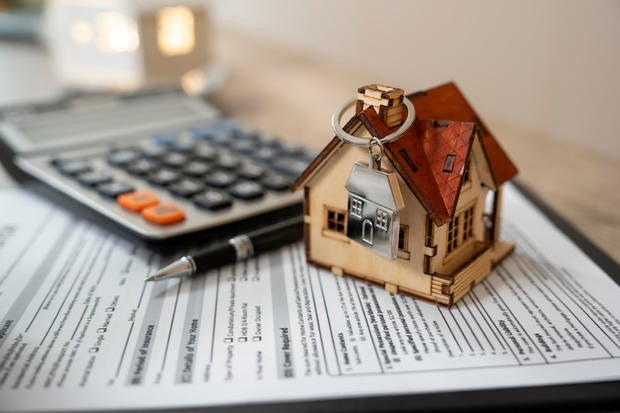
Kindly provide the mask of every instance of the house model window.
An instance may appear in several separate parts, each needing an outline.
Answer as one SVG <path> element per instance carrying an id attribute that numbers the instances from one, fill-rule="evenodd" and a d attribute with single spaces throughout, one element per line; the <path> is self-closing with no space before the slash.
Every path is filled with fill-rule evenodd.
<path id="1" fill-rule="evenodd" d="M 470 167 L 470 163 L 472 162 L 468 162 L 463 172 L 463 183 L 466 183 L 471 181 Z"/>
<path id="2" fill-rule="evenodd" d="M 447 252 L 449 253 L 453 251 L 473 237 L 473 227 L 474 207 L 472 206 L 460 213 L 451 220 L 449 224 L 447 236 L 448 237 L 447 244 Z"/>
<path id="3" fill-rule="evenodd" d="M 327 217 L 326 224 L 326 228 L 329 230 L 345 234 L 346 233 L 345 229 L 346 215 L 346 211 L 334 208 L 326 208 L 326 213 Z"/>
<path id="4" fill-rule="evenodd" d="M 473 225 L 474 207 L 471 207 L 464 211 L 463 216 L 463 242 L 467 241 L 468 239 L 472 238 L 473 234 Z"/>
<path id="5" fill-rule="evenodd" d="M 448 233 L 447 248 L 447 252 L 449 253 L 455 250 L 458 246 L 459 225 L 460 217 L 456 216 L 449 222 Z"/>
<path id="6" fill-rule="evenodd" d="M 400 225 L 399 231 L 398 244 L 398 249 L 401 251 L 405 252 L 409 252 L 408 246 L 409 230 L 408 226 L 404 225 Z"/>

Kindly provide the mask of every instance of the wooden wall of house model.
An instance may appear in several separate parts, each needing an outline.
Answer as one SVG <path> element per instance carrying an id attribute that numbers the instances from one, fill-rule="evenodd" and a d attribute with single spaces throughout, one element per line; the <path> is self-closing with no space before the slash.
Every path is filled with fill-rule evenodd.
<path id="1" fill-rule="evenodd" d="M 385 155 L 380 165 L 392 197 L 389 201 L 374 199 L 376 190 L 364 184 L 363 170 L 369 159 L 368 149 L 345 143 L 335 136 L 292 185 L 293 191 L 303 188 L 305 222 L 304 239 L 307 259 L 309 263 L 325 268 L 337 275 L 349 275 L 379 284 L 389 291 L 405 293 L 447 306 L 454 304 L 514 249 L 513 245 L 499 239 L 502 192 L 502 185 L 517 174 L 517 169 L 473 110 L 455 84 L 450 83 L 406 96 L 415 106 L 416 120 L 399 139 L 384 144 Z M 358 89 L 357 113 L 345 125 L 344 130 L 356 137 L 383 137 L 397 129 L 407 116 L 405 107 L 401 110 L 402 90 L 379 85 L 371 85 Z M 373 242 L 378 236 L 394 240 L 394 259 L 386 253 L 373 248 Z M 357 219 L 363 216 L 366 228 Z"/>

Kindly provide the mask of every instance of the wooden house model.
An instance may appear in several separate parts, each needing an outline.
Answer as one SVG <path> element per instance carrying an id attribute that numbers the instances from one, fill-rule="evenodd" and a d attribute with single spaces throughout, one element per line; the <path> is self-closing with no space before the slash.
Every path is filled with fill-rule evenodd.
<path id="1" fill-rule="evenodd" d="M 293 184 L 292 190 L 304 190 L 304 240 L 308 263 L 328 269 L 336 275 L 349 275 L 379 284 L 391 292 L 402 292 L 450 307 L 514 249 L 513 245 L 499 239 L 499 232 L 502 198 L 502 185 L 517 174 L 517 169 L 479 118 L 455 84 L 449 83 L 432 89 L 406 96 L 415 106 L 416 119 L 401 137 L 384 145 L 384 155 L 379 170 L 371 173 L 368 149 L 345 143 L 335 136 Z M 403 90 L 377 85 L 359 88 L 356 113 L 343 128 L 354 137 L 381 138 L 397 129 L 407 115 L 402 103 Z"/>

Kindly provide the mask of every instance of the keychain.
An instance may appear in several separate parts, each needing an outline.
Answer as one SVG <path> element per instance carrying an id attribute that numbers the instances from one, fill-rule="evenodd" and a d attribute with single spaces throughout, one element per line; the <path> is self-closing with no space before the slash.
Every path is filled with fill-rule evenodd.
<path id="1" fill-rule="evenodd" d="M 356 137 L 346 132 L 340 125 L 342 115 L 355 104 L 355 101 L 343 105 L 332 117 L 332 126 L 336 135 L 345 143 L 368 148 L 369 158 L 367 165 L 361 162 L 354 163 L 345 186 L 348 192 L 347 237 L 356 242 L 389 259 L 396 259 L 398 251 L 398 233 L 400 225 L 400 209 L 404 208 L 396 173 L 386 171 L 381 168 L 381 163 L 383 156 L 383 145 L 399 138 L 403 133 L 409 129 L 415 118 L 415 112 L 412 104 L 406 97 L 403 102 L 407 109 L 407 119 L 396 131 L 382 138 L 374 137 L 370 139 Z"/>

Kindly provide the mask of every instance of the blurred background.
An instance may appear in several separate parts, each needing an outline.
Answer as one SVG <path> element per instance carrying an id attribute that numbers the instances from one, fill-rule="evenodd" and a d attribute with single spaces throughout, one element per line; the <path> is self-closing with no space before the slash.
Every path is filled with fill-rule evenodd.
<path id="1" fill-rule="evenodd" d="M 620 115 L 620 1 L 529 0 L 509 1 L 386 1 L 350 0 L 328 1 L 227 0 L 215 3 L 216 19 L 224 25 L 238 28 L 313 57 L 362 72 L 379 81 L 413 91 L 452 80 L 457 82 L 484 117 L 493 123 L 530 129 L 558 139 L 569 140 L 620 158 L 620 137 L 613 125 Z"/>
<path id="2" fill-rule="evenodd" d="M 575 143 L 616 158 L 620 158 L 620 140 L 614 124 L 620 115 L 620 80 L 620 2 L 616 0 L 586 1 L 565 0 L 473 1 L 388 1 L 350 0 L 328 1 L 226 0 L 208 2 L 210 17 L 214 25 L 225 30 L 231 29 L 307 58 L 353 71 L 372 82 L 381 82 L 413 91 L 430 87 L 449 80 L 455 80 L 487 122 L 501 129 L 517 129 Z M 43 11 L 45 2 L 30 0 L 3 0 L 0 8 Z M 15 70 L 0 51 L 0 68 L 3 76 Z M 26 30 L 28 25 L 16 24 L 15 30 Z M 135 3 L 156 4 L 163 2 L 143 0 Z M 86 0 L 80 3 L 102 3 L 95 0 Z M 105 3 L 112 5 L 123 2 L 111 0 Z"/>
<path id="3" fill-rule="evenodd" d="M 617 182 L 620 177 L 620 139 L 614 123 L 620 118 L 620 1 L 534 0 L 407 1 L 389 0 L 288 1 L 266 0 L 55 0 L 0 0 L 0 106 L 50 98 L 71 90 L 109 90 L 139 88 L 179 81 L 187 90 L 207 96 L 221 109 L 249 126 L 260 128 L 318 150 L 333 136 L 328 122 L 335 108 L 353 96 L 358 86 L 374 83 L 387 84 L 413 92 L 454 80 L 521 170 L 518 177 L 610 253 L 620 258 L 620 220 L 617 207 L 620 202 Z M 191 19 L 184 8 L 193 10 Z"/>

